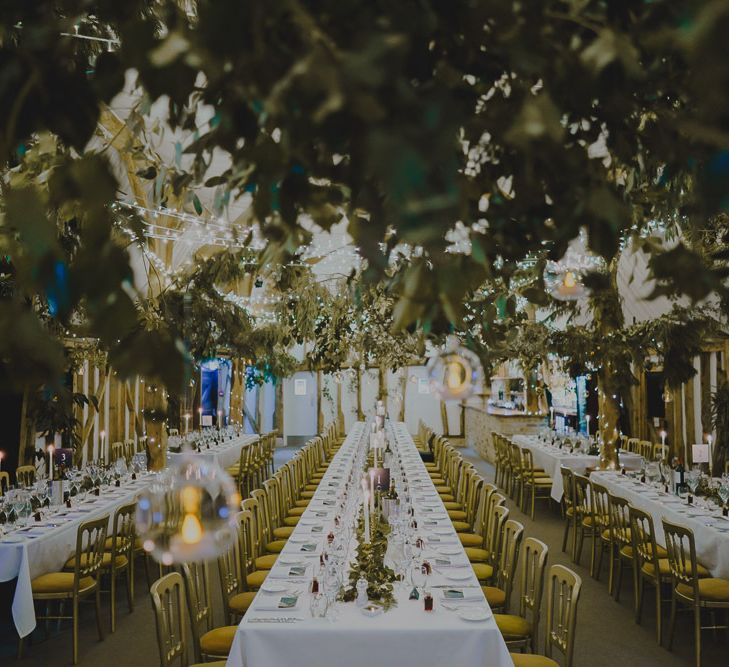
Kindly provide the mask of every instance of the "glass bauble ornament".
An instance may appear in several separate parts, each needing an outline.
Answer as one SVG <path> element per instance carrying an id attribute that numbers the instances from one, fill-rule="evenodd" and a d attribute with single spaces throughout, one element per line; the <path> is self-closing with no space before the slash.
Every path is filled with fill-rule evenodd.
<path id="1" fill-rule="evenodd" d="M 166 565 L 177 563 L 207 561 L 215 558 L 229 549 L 233 545 L 237 535 L 236 516 L 239 509 L 240 497 L 232 478 L 214 462 L 192 454 L 188 454 L 172 467 L 161 472 L 148 488 L 139 497 L 136 517 L 137 531 L 144 549 L 160 562 Z"/>

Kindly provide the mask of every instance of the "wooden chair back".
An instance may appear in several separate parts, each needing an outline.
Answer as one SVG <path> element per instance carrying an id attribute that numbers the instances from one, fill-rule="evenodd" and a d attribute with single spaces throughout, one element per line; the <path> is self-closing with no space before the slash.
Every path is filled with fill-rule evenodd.
<path id="1" fill-rule="evenodd" d="M 574 650 L 577 608 L 582 584 L 581 578 L 573 571 L 561 565 L 557 564 L 550 567 L 547 600 L 547 613 L 545 647 L 545 656 L 551 659 L 554 648 L 558 650 L 565 656 L 564 667 L 572 667 Z"/>

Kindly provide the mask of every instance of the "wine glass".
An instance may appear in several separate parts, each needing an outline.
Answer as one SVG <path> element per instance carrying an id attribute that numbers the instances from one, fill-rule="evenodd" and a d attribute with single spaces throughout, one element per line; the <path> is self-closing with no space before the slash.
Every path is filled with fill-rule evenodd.
<path id="1" fill-rule="evenodd" d="M 719 481 L 719 485 L 717 491 L 720 498 L 723 506 L 725 509 L 727 505 L 727 501 L 729 501 L 729 474 L 724 473 Z"/>
<path id="2" fill-rule="evenodd" d="M 700 480 L 701 476 L 701 471 L 696 465 L 686 474 L 686 482 L 689 487 L 691 494 L 695 496 Z"/>

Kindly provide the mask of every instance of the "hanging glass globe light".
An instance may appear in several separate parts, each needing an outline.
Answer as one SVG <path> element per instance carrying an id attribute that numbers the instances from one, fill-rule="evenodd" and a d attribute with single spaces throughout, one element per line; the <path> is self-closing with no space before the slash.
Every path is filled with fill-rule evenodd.
<path id="1" fill-rule="evenodd" d="M 569 243 L 567 250 L 562 258 L 558 261 L 547 261 L 544 272 L 544 280 L 546 289 L 556 300 L 570 301 L 580 300 L 589 296 L 590 291 L 584 284 L 583 280 L 586 274 L 605 270 L 605 261 L 590 251 L 587 246 L 587 235 L 582 229 L 579 235 Z"/>
<path id="2" fill-rule="evenodd" d="M 179 463 L 161 473 L 155 481 L 139 496 L 136 518 L 137 531 L 144 549 L 165 566 L 177 563 L 207 561 L 215 558 L 229 549 L 236 539 L 236 514 L 239 508 L 240 497 L 232 479 L 214 462 L 191 456 L 184 456 Z"/>
<path id="3" fill-rule="evenodd" d="M 456 400 L 462 401 L 470 397 L 477 387 L 481 384 L 483 377 L 483 368 L 477 355 L 460 344 L 456 337 L 449 337 L 444 350 L 430 359 L 427 365 L 427 370 L 431 388 L 440 399 L 445 401 Z"/>

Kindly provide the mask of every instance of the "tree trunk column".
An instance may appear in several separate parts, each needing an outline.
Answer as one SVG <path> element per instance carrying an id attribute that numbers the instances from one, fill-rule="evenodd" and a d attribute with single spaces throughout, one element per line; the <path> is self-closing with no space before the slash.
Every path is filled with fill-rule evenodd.
<path id="1" fill-rule="evenodd" d="M 166 465 L 167 443 L 167 425 L 166 421 L 167 405 L 166 392 L 162 386 L 146 383 L 145 387 L 146 437 L 146 446 L 148 455 L 149 469 L 158 471 L 164 469 Z"/>
<path id="2" fill-rule="evenodd" d="M 598 423 L 598 440 L 601 444 L 599 466 L 602 470 L 613 470 L 618 468 L 617 445 L 619 438 L 619 428 L 620 410 L 618 394 L 611 381 L 611 366 L 609 362 L 598 371 L 598 404 L 599 408 Z"/>

